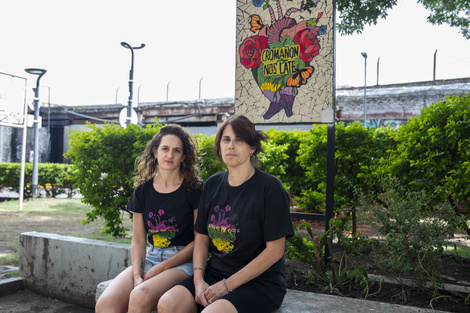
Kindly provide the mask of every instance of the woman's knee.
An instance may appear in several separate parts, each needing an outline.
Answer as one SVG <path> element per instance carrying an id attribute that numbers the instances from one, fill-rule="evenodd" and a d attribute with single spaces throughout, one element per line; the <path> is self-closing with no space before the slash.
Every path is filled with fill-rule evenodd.
<path id="1" fill-rule="evenodd" d="M 112 312 L 117 312 L 121 311 L 126 308 L 127 304 L 123 302 L 126 302 L 124 301 L 119 301 L 123 299 L 118 299 L 114 297 L 112 296 L 114 295 L 101 295 L 95 306 L 95 312 L 99 313 Z"/>
<path id="2" fill-rule="evenodd" d="M 141 285 L 136 288 L 134 288 L 130 294 L 129 299 L 129 306 L 130 308 L 135 307 L 155 307 L 157 303 L 157 302 L 156 298 L 155 300 L 153 296 L 149 289 Z"/>
<path id="3" fill-rule="evenodd" d="M 175 286 L 164 294 L 163 294 L 158 303 L 157 309 L 159 313 L 163 313 L 190 312 L 196 312 L 196 307 L 194 299 L 189 291 L 185 287 L 181 286 Z"/>

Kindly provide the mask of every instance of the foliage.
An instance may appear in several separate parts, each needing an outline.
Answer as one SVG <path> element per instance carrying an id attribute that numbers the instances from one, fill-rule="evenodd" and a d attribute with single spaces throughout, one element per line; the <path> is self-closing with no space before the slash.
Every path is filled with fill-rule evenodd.
<path id="1" fill-rule="evenodd" d="M 305 274 L 306 282 L 308 284 L 314 284 L 323 289 L 323 284 L 325 284 L 330 293 L 342 295 L 341 290 L 347 290 L 349 291 L 354 288 L 362 292 L 364 299 L 381 291 L 381 287 L 379 286 L 378 290 L 373 293 L 371 291 L 376 283 L 370 279 L 364 267 L 360 266 L 352 265 L 352 269 L 348 269 L 348 257 L 344 254 L 339 261 L 338 268 L 333 270 L 333 265 L 331 271 L 327 271 L 320 274 L 314 271 L 310 270 Z M 322 284 L 318 283 L 319 280 Z"/>
<path id="2" fill-rule="evenodd" d="M 199 167 L 201 177 L 203 181 L 207 180 L 210 176 L 214 174 L 225 170 L 224 165 L 215 158 L 213 152 L 212 148 L 215 142 L 215 135 L 211 136 L 207 136 L 196 134 L 196 138 L 198 143 L 198 147 Z"/>
<path id="3" fill-rule="evenodd" d="M 465 39 L 470 39 L 470 0 L 453 0 L 451 1 L 447 0 L 443 1 L 433 0 L 418 0 L 418 2 L 422 3 L 425 8 L 431 12 L 427 19 L 430 23 L 439 25 L 446 24 L 450 25 L 452 27 L 460 27 L 460 32 Z"/>
<path id="4" fill-rule="evenodd" d="M 374 283 L 369 277 L 364 267 L 353 264 L 348 267 L 348 255 L 343 254 L 338 264 L 334 258 L 331 258 L 327 268 L 324 266 L 325 248 L 327 244 L 332 254 L 331 239 L 335 234 L 342 233 L 338 223 L 331 221 L 329 230 L 320 236 L 315 237 L 312 232 L 310 224 L 305 221 L 298 227 L 293 223 L 294 235 L 286 240 L 286 258 L 293 260 L 297 259 L 313 268 L 313 270 L 308 270 L 305 275 L 306 284 L 314 284 L 323 289 L 325 284 L 331 293 L 341 294 L 341 289 L 346 289 L 350 290 L 353 288 L 361 290 L 365 299 L 369 296 Z M 301 229 L 305 229 L 311 240 L 309 240 L 300 233 Z"/>
<path id="5" fill-rule="evenodd" d="M 69 198 L 74 194 L 74 181 L 69 176 L 72 171 L 72 166 L 67 164 L 47 163 L 38 163 L 38 188 L 43 188 L 47 196 L 54 197 L 60 194 L 67 193 Z M 21 163 L 0 163 L 0 189 L 4 189 L 10 191 L 19 192 L 19 188 L 21 169 Z M 32 173 L 33 163 L 25 163 L 24 190 L 24 197 L 28 198 L 32 197 Z"/>
<path id="6" fill-rule="evenodd" d="M 293 223 L 294 235 L 288 238 L 286 242 L 286 247 L 285 251 L 286 258 L 293 260 L 294 259 L 299 259 L 301 262 L 312 265 L 315 265 L 318 260 L 316 258 L 316 253 L 321 255 L 321 249 L 316 249 L 315 244 L 313 240 L 315 239 L 312 232 L 310 224 L 305 221 L 298 227 Z M 309 240 L 301 235 L 300 230 L 305 229 L 310 236 L 311 240 Z M 320 262 L 323 262 L 321 256 L 320 258 Z"/>
<path id="7" fill-rule="evenodd" d="M 262 146 L 264 151 L 258 155 L 258 160 L 260 164 L 259 168 L 263 171 L 272 175 L 278 177 L 286 173 L 285 164 L 285 160 L 289 157 L 285 153 L 287 147 L 282 145 L 277 145 L 269 142 L 265 142 Z"/>
<path id="8" fill-rule="evenodd" d="M 356 33 L 361 33 L 365 25 L 369 25 L 373 24 L 376 25 L 379 18 L 386 18 L 387 14 L 387 11 L 397 4 L 397 0 L 386 0 L 376 1 L 372 0 L 362 1 L 353 1 L 339 0 L 336 2 L 339 13 L 340 24 L 338 22 L 338 30 L 341 34 L 348 35 Z"/>
<path id="9" fill-rule="evenodd" d="M 381 175 L 390 175 L 398 177 L 412 190 L 426 190 L 429 195 L 435 195 L 430 199 L 430 205 L 436 205 L 448 201 L 454 211 L 469 217 L 470 193 L 468 186 L 468 179 L 470 171 L 470 98 L 468 94 L 465 98 L 460 95 L 447 97 L 444 101 L 435 103 L 421 111 L 420 117 L 411 119 L 397 131 L 392 136 L 397 145 L 390 150 L 390 156 L 389 160 L 384 159 L 379 171 Z M 470 235 L 470 231 L 465 223 L 460 226 Z"/>
<path id="10" fill-rule="evenodd" d="M 382 0 L 378 1 L 374 0 L 358 1 L 338 0 L 336 3 L 340 21 L 337 26 L 339 32 L 343 35 L 350 35 L 356 33 L 361 33 L 365 25 L 377 24 L 378 18 L 386 18 L 390 9 L 397 5 L 397 0 Z M 468 9 L 470 6 L 470 0 L 464 0 L 446 1 L 438 0 L 418 0 L 430 13 L 427 19 L 430 23 L 437 25 L 447 24 L 453 27 L 461 28 L 459 32 L 467 39 L 470 39 L 470 12 Z"/>
<path id="11" fill-rule="evenodd" d="M 429 280 L 437 284 L 443 282 L 440 273 L 440 260 L 444 253 L 447 240 L 453 237 L 463 219 L 444 205 L 430 206 L 428 193 L 424 190 L 410 191 L 397 178 L 383 178 L 379 182 L 384 193 L 378 196 L 374 193 L 367 193 L 357 192 L 361 202 L 361 212 L 360 217 L 378 233 L 374 233 L 373 237 L 365 233 L 361 234 L 372 247 L 368 259 L 380 273 L 401 277 L 412 274 L 417 283 L 422 283 Z"/>
<path id="12" fill-rule="evenodd" d="M 198 142 L 199 169 L 202 179 L 205 180 L 214 174 L 226 170 L 225 165 L 218 161 L 213 154 L 212 148 L 215 142 L 215 135 L 211 136 L 206 136 L 198 134 L 195 136 Z M 260 169 L 272 175 L 279 177 L 285 173 L 285 167 L 284 162 L 287 158 L 285 151 L 287 147 L 274 144 L 270 142 L 266 142 L 262 144 L 264 152 L 260 153 L 258 158 L 259 160 L 259 165 Z"/>
<path id="13" fill-rule="evenodd" d="M 391 128 L 369 129 L 363 127 L 357 122 L 346 126 L 342 123 L 335 126 L 335 204 L 336 210 L 345 209 L 343 216 L 347 217 L 355 214 L 355 210 L 358 204 L 357 198 L 354 193 L 354 187 L 365 191 L 375 188 L 375 170 L 388 147 L 390 140 Z M 311 209 L 322 212 L 326 196 L 326 151 L 327 139 L 326 126 L 318 126 L 312 128 L 305 140 L 300 145 L 299 155 L 297 160 L 305 170 L 305 174 L 312 187 L 312 190 L 303 190 L 300 207 L 304 209 Z"/>
<path id="14" fill-rule="evenodd" d="M 91 212 L 87 213 L 85 223 L 89 223 L 101 216 L 104 220 L 104 227 L 103 232 L 110 233 L 116 237 L 124 235 L 122 223 L 121 211 L 126 209 L 130 197 L 133 191 L 134 162 L 136 158 L 143 150 L 147 143 L 158 131 L 163 125 L 156 123 L 142 129 L 137 125 L 127 125 L 126 129 L 113 124 L 105 124 L 103 128 L 89 123 L 89 130 L 83 131 L 75 131 L 69 134 L 71 147 L 65 155 L 73 161 L 75 170 L 72 175 L 76 180 L 76 185 L 80 190 L 83 202 L 92 206 Z"/>
<path id="15" fill-rule="evenodd" d="M 293 195 L 300 195 L 301 191 L 308 188 L 308 181 L 305 175 L 305 171 L 296 160 L 299 150 L 300 144 L 308 133 L 307 131 L 296 130 L 292 131 L 280 130 L 275 128 L 271 128 L 265 132 L 269 138 L 268 143 L 285 147 L 285 152 L 286 157 L 283 162 L 284 168 L 284 173 L 279 174 L 278 178 L 282 181 L 288 191 Z"/>

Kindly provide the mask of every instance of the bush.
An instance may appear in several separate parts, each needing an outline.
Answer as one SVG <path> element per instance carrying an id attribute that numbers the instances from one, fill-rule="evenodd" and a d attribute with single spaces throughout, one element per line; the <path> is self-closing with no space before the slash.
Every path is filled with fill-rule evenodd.
<path id="1" fill-rule="evenodd" d="M 365 191 L 375 188 L 374 184 L 376 167 L 380 164 L 380 158 L 384 156 L 389 145 L 391 128 L 379 129 L 366 129 L 358 122 L 345 126 L 342 122 L 335 126 L 335 205 L 338 214 L 340 209 L 346 209 L 346 215 L 353 213 L 358 203 L 353 188 L 358 188 Z M 299 199 L 301 208 L 308 211 L 323 212 L 326 198 L 326 165 L 327 131 L 326 125 L 320 125 L 312 128 L 300 146 L 299 154 L 297 160 L 304 170 L 311 187 L 302 191 L 302 198 Z"/>
<path id="2" fill-rule="evenodd" d="M 215 142 L 215 135 L 208 136 L 197 134 L 196 137 L 198 144 L 199 168 L 202 179 L 205 180 L 212 175 L 226 170 L 226 167 L 214 156 L 212 148 Z M 264 152 L 258 155 L 260 169 L 266 172 L 278 177 L 285 174 L 285 168 L 284 161 L 288 156 L 285 154 L 286 146 L 278 146 L 270 142 L 266 142 L 262 144 Z"/>
<path id="3" fill-rule="evenodd" d="M 211 136 L 207 136 L 198 134 L 194 137 L 196 137 L 198 144 L 198 150 L 199 164 L 198 162 L 201 177 L 204 181 L 214 174 L 225 170 L 225 166 L 215 158 L 213 154 L 212 148 L 215 142 L 215 135 Z"/>
<path id="4" fill-rule="evenodd" d="M 470 188 L 468 188 L 470 168 L 470 93 L 465 97 L 459 96 L 450 96 L 444 101 L 433 104 L 429 107 L 422 110 L 420 117 L 411 119 L 397 131 L 393 134 L 393 138 L 396 142 L 396 146 L 390 150 L 390 158 L 384 161 L 379 169 L 381 175 L 390 175 L 398 177 L 412 190 L 426 190 L 428 194 L 436 196 L 428 200 L 430 205 L 437 205 L 447 201 L 451 209 L 468 217 L 470 216 Z M 470 236 L 470 230 L 465 223 L 460 226 Z"/>
<path id="5" fill-rule="evenodd" d="M 299 149 L 300 145 L 304 140 L 308 133 L 307 131 L 288 130 L 288 131 L 271 128 L 265 132 L 269 137 L 268 143 L 275 146 L 281 146 L 285 148 L 284 153 L 286 156 L 282 163 L 284 168 L 284 172 L 277 175 L 278 177 L 283 183 L 288 191 L 293 195 L 300 195 L 302 191 L 309 188 L 309 181 L 305 175 L 305 171 L 296 160 L 299 155 Z"/>
<path id="6" fill-rule="evenodd" d="M 133 190 L 134 163 L 136 158 L 144 149 L 147 143 L 158 131 L 163 125 L 156 123 L 142 129 L 137 125 L 129 125 L 125 128 L 112 124 L 105 124 L 103 128 L 90 124 L 88 131 L 75 131 L 69 134 L 71 147 L 65 155 L 74 162 L 74 169 L 73 176 L 76 181 L 76 185 L 80 190 L 83 202 L 92 206 L 91 212 L 87 213 L 85 223 L 89 223 L 101 216 L 104 220 L 104 227 L 103 232 L 111 234 L 116 237 L 123 236 L 125 231 L 123 227 L 121 214 L 126 208 Z"/>
<path id="7" fill-rule="evenodd" d="M 43 188 L 45 191 L 47 196 L 54 197 L 60 194 L 67 193 L 69 198 L 74 194 L 74 180 L 69 176 L 72 171 L 72 165 L 51 163 L 38 163 L 38 188 Z M 20 177 L 21 171 L 21 163 L 0 163 L 0 180 L 1 184 L 0 189 L 4 189 L 10 191 L 19 192 Z M 28 198 L 32 197 L 32 173 L 33 163 L 25 163 L 24 190 L 24 198 Z"/>
<path id="8" fill-rule="evenodd" d="M 374 193 L 365 193 L 359 192 L 358 196 L 361 202 L 361 210 L 360 219 L 365 221 L 376 233 L 372 236 L 364 233 L 359 235 L 366 239 L 360 243 L 368 242 L 372 246 L 371 255 L 366 256 L 381 273 L 401 277 L 412 274 L 416 282 L 421 283 L 431 281 L 437 284 L 442 282 L 440 271 L 440 265 L 447 239 L 452 238 L 462 222 L 462 218 L 444 205 L 430 206 L 429 201 L 434 195 L 429 196 L 425 190 L 409 191 L 397 178 L 382 178 L 379 183 L 384 192 L 378 196 Z"/>

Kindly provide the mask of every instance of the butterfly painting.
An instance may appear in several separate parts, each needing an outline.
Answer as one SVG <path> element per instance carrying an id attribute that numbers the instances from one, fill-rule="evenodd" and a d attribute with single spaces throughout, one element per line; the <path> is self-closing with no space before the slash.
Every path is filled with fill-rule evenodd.
<path id="1" fill-rule="evenodd" d="M 256 32 L 260 30 L 264 25 L 260 16 L 255 14 L 251 16 L 251 23 L 250 21 L 251 26 L 251 30 L 252 32 Z"/>
<path id="2" fill-rule="evenodd" d="M 287 86 L 295 87 L 299 87 L 306 84 L 308 79 L 312 74 L 314 72 L 314 68 L 310 66 L 308 66 L 300 70 L 298 68 L 295 73 L 288 78 L 287 82 Z"/>

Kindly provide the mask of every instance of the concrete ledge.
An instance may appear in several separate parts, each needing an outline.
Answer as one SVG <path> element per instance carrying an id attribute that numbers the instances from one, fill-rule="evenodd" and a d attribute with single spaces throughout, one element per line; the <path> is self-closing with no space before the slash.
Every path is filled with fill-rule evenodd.
<path id="1" fill-rule="evenodd" d="M 405 313 L 443 312 L 441 311 L 436 311 L 420 308 L 398 305 L 344 297 L 306 292 L 288 289 L 286 295 L 280 308 L 272 313 L 326 313 L 362 312 L 366 311 L 370 312 Z M 96 300 L 97 300 L 112 280 L 108 280 L 99 284 L 96 291 Z M 157 313 L 155 310 L 153 313 Z"/>
<path id="2" fill-rule="evenodd" d="M 68 236 L 64 236 L 48 233 L 28 232 L 20 234 L 20 262 L 19 266 L 20 276 L 25 278 L 26 288 L 39 294 L 53 297 L 66 302 L 94 309 L 96 287 L 99 282 L 112 279 L 130 265 L 130 245 Z"/>
<path id="3" fill-rule="evenodd" d="M 25 278 L 17 278 L 5 280 L 4 284 L 0 284 L 0 295 L 6 292 L 25 288 L 42 295 L 53 297 L 66 302 L 94 309 L 95 301 L 109 284 L 111 280 L 130 264 L 130 256 L 129 245 L 45 233 L 29 232 L 20 234 L 20 276 Z M 282 305 L 275 313 L 312 313 L 327 312 L 331 313 L 358 312 L 368 311 L 394 313 L 434 312 L 432 310 L 370 301 L 316 293 L 288 290 Z"/>
<path id="4" fill-rule="evenodd" d="M 16 292 L 20 290 L 25 289 L 25 279 L 21 277 L 15 277 L 17 278 L 12 278 L 4 279 L 0 280 L 0 297 L 8 295 Z"/>

